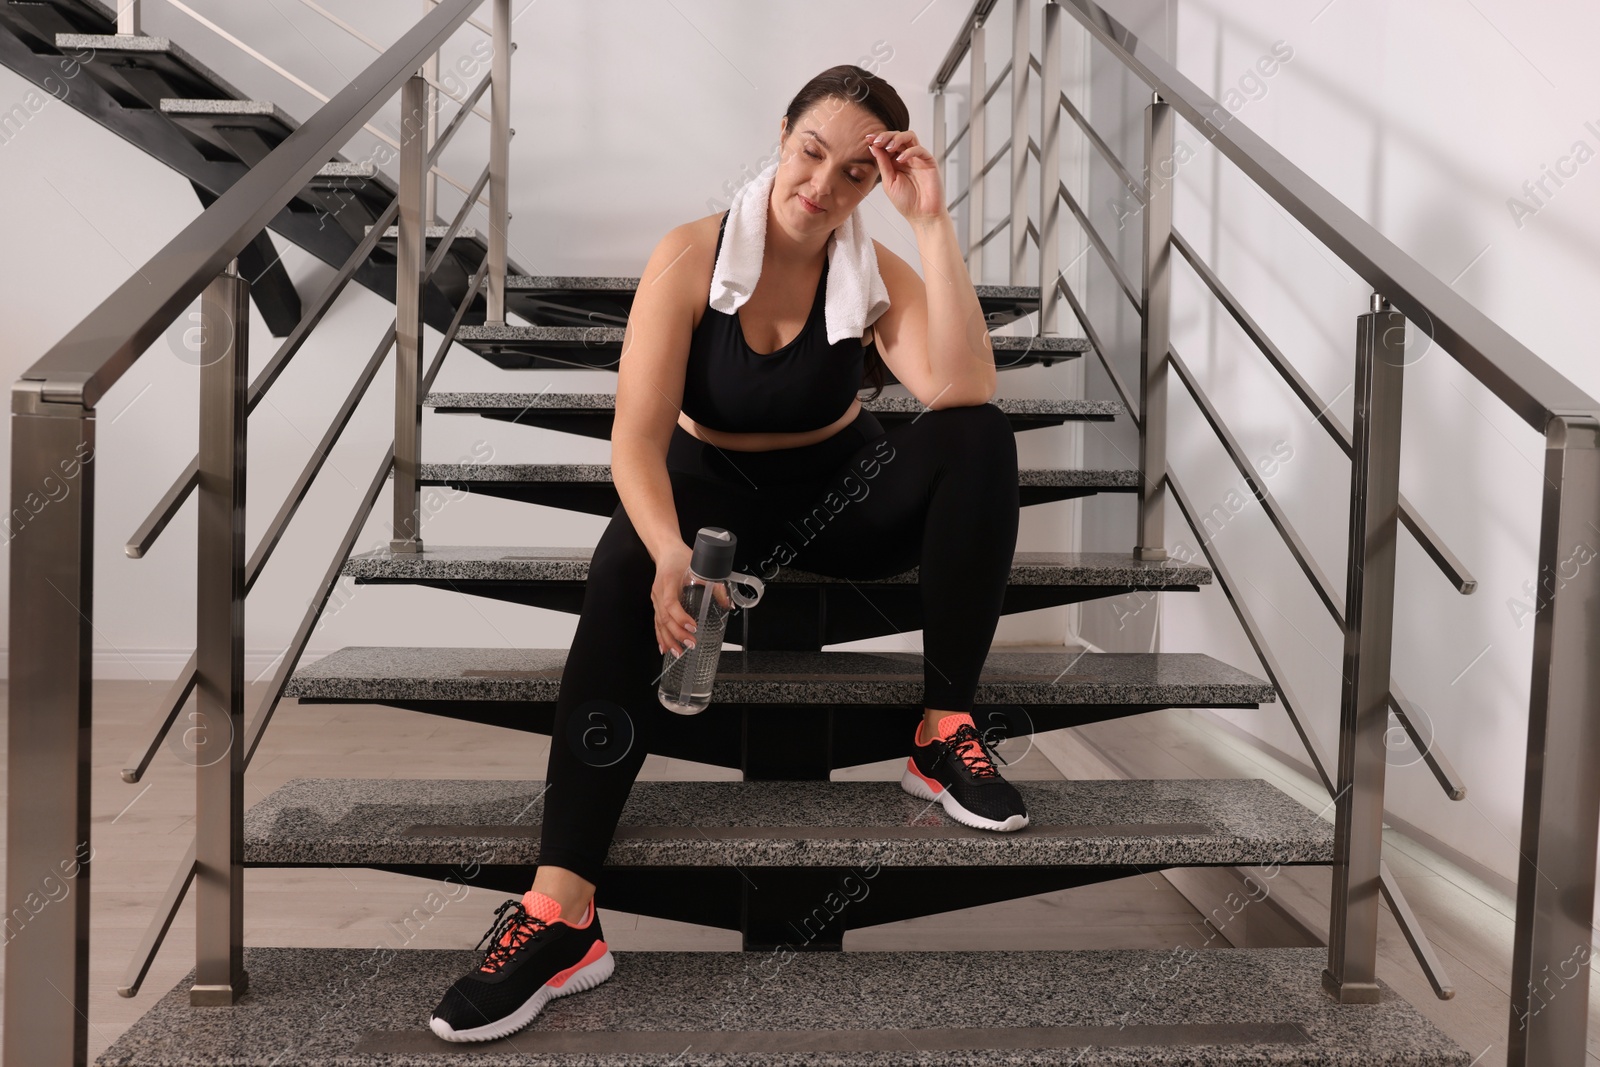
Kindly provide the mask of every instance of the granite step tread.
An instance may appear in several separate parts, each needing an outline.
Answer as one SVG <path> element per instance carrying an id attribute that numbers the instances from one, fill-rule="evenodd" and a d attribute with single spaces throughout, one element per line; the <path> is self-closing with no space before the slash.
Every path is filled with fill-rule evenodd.
<path id="1" fill-rule="evenodd" d="M 160 102 L 160 110 L 165 114 L 176 116 L 206 116 L 263 118 L 273 120 L 292 131 L 296 125 L 292 118 L 272 101 L 194 98 L 163 98 Z"/>
<path id="2" fill-rule="evenodd" d="M 612 292 L 635 292 L 641 279 L 636 276 L 559 276 L 507 275 L 506 291 L 563 291 L 594 290 Z M 1039 286 L 975 284 L 974 289 L 979 298 L 990 297 L 1000 299 L 1038 299 Z"/>
<path id="3" fill-rule="evenodd" d="M 1262 779 L 1015 781 L 1030 811 L 1028 828 L 1005 835 L 971 828 L 951 820 L 939 807 L 905 793 L 897 781 L 640 781 L 632 787 L 605 862 L 611 866 L 822 867 L 876 864 L 894 867 L 1117 865 L 1155 866 L 1325 864 L 1333 860 L 1333 825 Z M 244 863 L 255 866 L 303 865 L 451 864 L 492 842 L 496 864 L 537 866 L 546 782 L 542 780 L 448 780 L 369 778 L 295 778 L 254 804 L 244 815 Z M 1016 759 L 1026 738 L 1001 745 L 1002 758 Z"/>
<path id="4" fill-rule="evenodd" d="M 340 179 L 349 178 L 372 179 L 379 177 L 378 165 L 369 161 L 354 162 L 350 161 L 338 161 L 326 164 L 317 171 L 313 178 L 322 179 Z"/>
<path id="5" fill-rule="evenodd" d="M 455 240 L 459 242 L 468 242 L 481 241 L 482 237 L 477 229 L 469 226 L 463 226 L 457 232 Z M 441 240 L 448 234 L 450 227 L 446 224 L 437 224 L 425 227 L 425 236 L 427 240 Z M 386 228 L 383 237 L 388 240 L 398 240 L 399 225 L 392 225 Z M 364 233 L 369 234 L 374 227 L 370 223 L 364 227 Z"/>
<path id="6" fill-rule="evenodd" d="M 536 392 L 432 392 L 423 401 L 425 407 L 469 410 L 492 409 L 535 409 L 545 411 L 615 411 L 615 392 L 577 393 Z M 1115 418 L 1126 411 L 1118 401 L 1062 398 L 995 398 L 988 401 L 1011 415 L 1058 415 L 1070 417 Z M 861 400 L 862 408 L 876 413 L 916 413 L 926 408 L 915 396 L 881 395 L 872 400 Z"/>
<path id="7" fill-rule="evenodd" d="M 456 342 L 463 344 L 511 344 L 527 342 L 543 342 L 582 345 L 595 345 L 609 342 L 621 344 L 626 333 L 623 327 L 594 325 L 582 326 L 494 324 L 462 325 L 457 331 Z M 1017 352 L 1040 351 L 1064 353 L 1082 353 L 1090 349 L 1086 338 L 1054 336 L 1021 336 L 990 334 L 992 347 L 995 352 Z"/>
<path id="8" fill-rule="evenodd" d="M 95 1062 L 106 1067 L 321 1065 L 397 1067 L 470 1063 L 487 1067 L 535 1064 L 706 1067 L 740 1064 L 797 1067 L 802 1064 L 1077 1065 L 1081 1067 L 1319 1065 L 1323 1067 L 1468 1067 L 1471 1057 L 1380 978 L 1377 1004 L 1340 1005 L 1321 990 L 1326 948 L 1104 950 L 724 953 L 614 951 L 614 975 L 594 989 L 550 1002 L 530 1026 L 506 1039 L 466 1047 L 443 1042 L 426 1029 L 428 1017 L 446 988 L 482 959 L 471 949 L 407 949 L 386 944 L 360 949 L 244 948 L 249 988 L 233 1007 L 190 1007 L 191 970 Z M 490 899 L 467 905 L 483 911 L 487 928 Z M 952 1012 L 952 990 L 959 990 L 960 1009 Z"/>
<path id="9" fill-rule="evenodd" d="M 54 41 L 55 47 L 64 52 L 91 51 L 98 55 L 136 56 L 146 60 L 162 61 L 184 71 L 191 77 L 216 88 L 219 98 L 243 99 L 247 96 L 168 37 L 147 35 L 57 33 Z"/>
<path id="10" fill-rule="evenodd" d="M 608 464 L 516 464 L 512 463 L 448 464 L 423 463 L 420 469 L 422 483 L 460 482 L 551 483 L 613 483 L 612 466 Z M 1018 471 L 1020 486 L 1065 487 L 1137 488 L 1141 479 L 1138 469 L 1099 469 L 1023 468 Z"/>
<path id="11" fill-rule="evenodd" d="M 340 573 L 357 579 L 528 582 L 586 582 L 594 548 L 578 546 L 537 547 L 507 546 L 441 546 L 425 542 L 423 552 L 393 552 L 385 547 L 349 556 Z M 1139 561 L 1125 553 L 1015 551 L 1009 584 L 1035 586 L 1081 586 L 1158 589 L 1209 584 L 1212 579 L 1210 568 L 1175 560 Z M 779 568 L 773 576 L 759 575 L 767 584 L 829 584 L 867 586 L 919 584 L 920 566 L 887 578 L 850 579 L 821 575 L 792 566 Z"/>
<path id="12" fill-rule="evenodd" d="M 1184 707 L 1273 703 L 1277 695 L 1271 684 L 1202 653 L 1171 652 L 1141 653 L 1014 652 L 991 648 L 979 678 L 976 705 L 1156 705 Z M 284 693 L 293 698 L 384 701 L 475 700 L 555 702 L 569 649 L 348 646 L 297 668 Z M 729 651 L 720 656 L 712 693 L 712 702 L 857 704 L 920 707 L 924 693 L 924 657 L 913 652 L 797 651 Z"/>

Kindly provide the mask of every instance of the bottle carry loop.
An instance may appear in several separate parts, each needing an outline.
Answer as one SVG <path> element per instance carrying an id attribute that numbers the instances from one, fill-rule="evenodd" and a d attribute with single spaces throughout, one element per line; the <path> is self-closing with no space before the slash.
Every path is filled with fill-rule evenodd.
<path id="1" fill-rule="evenodd" d="M 738 572 L 731 572 L 727 578 L 729 594 L 739 608 L 749 608 L 755 606 L 759 601 L 764 593 L 764 582 L 759 578 Z M 741 585 L 747 585 L 754 588 L 754 596 L 744 593 L 737 587 Z"/>

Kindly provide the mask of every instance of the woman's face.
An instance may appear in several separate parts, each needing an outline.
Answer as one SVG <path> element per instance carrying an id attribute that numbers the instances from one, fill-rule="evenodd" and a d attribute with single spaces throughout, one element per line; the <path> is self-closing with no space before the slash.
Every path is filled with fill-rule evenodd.
<path id="1" fill-rule="evenodd" d="M 781 161 L 773 184 L 772 207 L 778 218 L 786 222 L 791 230 L 801 234 L 831 231 L 844 221 L 879 180 L 879 167 L 866 145 L 866 135 L 886 131 L 884 123 L 865 108 L 839 97 L 828 97 L 818 103 L 803 115 L 793 130 L 787 129 L 786 117 L 781 122 Z"/>

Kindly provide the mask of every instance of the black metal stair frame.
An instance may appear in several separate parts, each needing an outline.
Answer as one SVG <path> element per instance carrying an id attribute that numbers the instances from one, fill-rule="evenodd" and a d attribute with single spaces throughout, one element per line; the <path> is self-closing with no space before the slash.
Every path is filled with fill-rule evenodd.
<path id="1" fill-rule="evenodd" d="M 829 651 L 730 651 L 720 661 L 712 705 L 700 715 L 685 718 L 658 746 L 659 755 L 740 769 L 748 780 L 827 780 L 833 770 L 905 755 L 911 731 L 920 720 L 923 665 L 918 654 Z M 1271 685 L 1199 653 L 1032 653 L 991 650 L 981 676 L 973 719 L 1005 759 L 1013 759 L 1035 733 L 1172 707 L 1249 708 L 1276 701 Z M 285 693 L 304 703 L 380 704 L 514 729 L 550 734 L 566 649 L 513 649 L 349 647 L 298 670 Z M 609 727 L 619 738 L 629 727 L 620 722 Z"/>
<path id="2" fill-rule="evenodd" d="M 846 931 L 1180 866 L 1320 864 L 1331 859 L 1332 826 L 1263 780 L 1019 782 L 1030 806 L 1030 826 L 1012 840 L 952 823 L 887 782 L 638 782 L 625 805 L 597 896 L 621 911 L 742 931 L 746 951 L 839 951 Z M 246 817 L 244 862 L 251 867 L 366 867 L 443 880 L 462 880 L 461 858 L 479 856 L 470 883 L 497 892 L 522 893 L 537 858 L 545 781 L 295 779 L 255 805 Z M 848 893 L 850 875 L 870 881 L 872 891 L 835 910 L 819 906 L 830 892 Z"/>
<path id="3" fill-rule="evenodd" d="M 253 101 L 164 37 L 117 37 L 114 14 L 95 0 L 0 0 L 0 62 L 183 175 L 206 203 L 222 195 L 297 125 L 270 102 Z M 272 220 L 267 227 L 335 269 L 344 263 L 369 226 L 396 195 L 395 185 L 369 162 L 337 158 Z M 430 328 L 446 332 L 483 248 L 481 239 L 457 238 L 449 259 L 424 291 L 424 317 Z M 390 303 L 395 299 L 395 264 L 391 241 L 383 243 L 357 270 L 352 279 Z M 284 320 L 282 287 L 270 273 L 260 292 L 261 310 L 277 336 Z M 475 325 L 484 322 L 484 300 L 478 296 L 463 321 Z M 267 267 L 277 258 L 255 245 Z"/>

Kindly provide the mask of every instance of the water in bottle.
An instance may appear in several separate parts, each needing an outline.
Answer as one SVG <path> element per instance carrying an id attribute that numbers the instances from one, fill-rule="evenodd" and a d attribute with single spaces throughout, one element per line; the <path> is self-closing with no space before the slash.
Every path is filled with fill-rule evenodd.
<path id="1" fill-rule="evenodd" d="M 675 713 L 689 715 L 701 713 L 709 703 L 727 620 L 736 604 L 740 609 L 755 606 L 764 591 L 764 582 L 752 576 L 731 571 L 737 542 L 734 533 L 718 527 L 703 527 L 698 531 L 692 557 L 680 591 L 680 604 L 695 621 L 694 646 L 675 656 L 671 650 L 664 654 L 658 696 L 662 705 Z M 746 584 L 756 590 L 751 596 L 737 586 Z"/>

